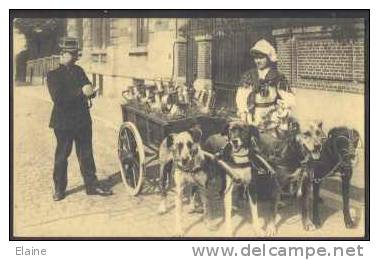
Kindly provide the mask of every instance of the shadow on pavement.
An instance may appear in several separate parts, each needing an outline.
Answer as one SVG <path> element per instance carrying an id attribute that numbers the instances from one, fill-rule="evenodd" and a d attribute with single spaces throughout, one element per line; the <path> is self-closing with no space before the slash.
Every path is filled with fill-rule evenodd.
<path id="1" fill-rule="evenodd" d="M 336 177 L 337 178 L 330 178 L 326 180 L 324 180 L 320 187 L 331 192 L 335 193 L 337 196 L 341 196 L 341 200 L 342 198 L 342 192 L 341 179 Z M 360 188 L 353 185 L 351 185 L 350 188 L 350 192 L 349 194 L 350 198 L 359 202 L 364 203 L 364 199 L 365 191 L 363 188 Z"/>
<path id="2" fill-rule="evenodd" d="M 111 189 L 118 184 L 122 182 L 121 176 L 119 171 L 114 173 L 107 178 L 99 181 L 99 185 L 104 188 L 109 190 Z M 85 190 L 85 186 L 83 185 L 81 185 L 67 191 L 66 194 L 68 196 L 82 191 Z"/>

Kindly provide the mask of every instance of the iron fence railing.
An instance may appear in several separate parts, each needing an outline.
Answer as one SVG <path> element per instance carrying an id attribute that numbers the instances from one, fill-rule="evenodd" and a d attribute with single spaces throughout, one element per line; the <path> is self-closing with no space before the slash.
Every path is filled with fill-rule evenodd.
<path id="1" fill-rule="evenodd" d="M 30 83 L 31 84 L 44 84 L 46 78 L 47 72 L 56 68 L 59 66 L 59 56 L 57 55 L 53 55 L 51 56 L 45 57 L 37 59 L 27 61 L 26 70 L 26 82 Z"/>

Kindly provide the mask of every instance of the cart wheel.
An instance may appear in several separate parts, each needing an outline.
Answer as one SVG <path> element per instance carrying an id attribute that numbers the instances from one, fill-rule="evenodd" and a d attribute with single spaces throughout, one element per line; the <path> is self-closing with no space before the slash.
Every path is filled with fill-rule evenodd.
<path id="1" fill-rule="evenodd" d="M 140 135 L 138 130 L 134 124 L 130 122 L 126 122 L 121 125 L 119 132 L 118 147 L 118 152 L 120 167 L 121 174 L 123 182 L 126 188 L 131 195 L 136 196 L 141 191 L 144 177 L 145 167 L 145 161 L 144 146 Z"/>

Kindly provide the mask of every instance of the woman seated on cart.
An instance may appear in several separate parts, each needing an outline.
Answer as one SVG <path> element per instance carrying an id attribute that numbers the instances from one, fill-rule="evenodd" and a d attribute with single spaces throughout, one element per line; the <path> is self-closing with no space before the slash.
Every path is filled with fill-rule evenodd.
<path id="1" fill-rule="evenodd" d="M 256 67 L 244 73 L 240 82 L 236 95 L 237 115 L 239 119 L 248 124 L 256 126 L 262 133 L 275 128 L 280 131 L 285 131 L 289 128 L 286 125 L 291 114 L 291 109 L 294 105 L 294 95 L 284 75 L 279 72 L 277 68 L 277 54 L 275 49 L 266 39 L 261 39 L 251 48 L 250 53 L 254 60 Z"/>
<path id="2" fill-rule="evenodd" d="M 256 158 L 260 161 L 259 165 L 266 166 L 265 169 L 259 169 L 260 172 L 271 172 L 275 168 L 273 164 L 276 159 L 271 156 L 278 149 L 285 147 L 288 137 L 299 132 L 298 122 L 292 116 L 292 110 L 295 104 L 295 97 L 284 75 L 277 70 L 277 54 L 275 49 L 266 39 L 261 39 L 255 43 L 250 52 L 256 66 L 243 74 L 236 95 L 237 117 L 246 124 L 256 126 L 260 133 L 257 143 L 259 147 L 256 147 L 256 151 L 262 155 Z"/>

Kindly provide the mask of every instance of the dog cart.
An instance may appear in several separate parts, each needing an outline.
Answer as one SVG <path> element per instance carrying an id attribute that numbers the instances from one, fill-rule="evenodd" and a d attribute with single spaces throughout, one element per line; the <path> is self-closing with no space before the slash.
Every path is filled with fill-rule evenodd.
<path id="1" fill-rule="evenodd" d="M 183 115 L 171 116 L 161 111 L 152 111 L 146 108 L 146 102 L 128 99 L 123 92 L 123 96 L 127 102 L 121 105 L 123 123 L 120 127 L 118 139 L 118 158 L 123 182 L 128 192 L 132 195 L 137 196 L 143 189 L 143 187 L 156 189 L 158 185 L 159 172 L 158 161 L 159 155 L 158 150 L 161 143 L 169 134 L 181 132 L 191 128 L 196 124 L 201 127 L 203 134 L 203 141 L 211 135 L 218 133 L 225 124 L 227 119 L 205 113 L 201 113 L 188 110 Z"/>

